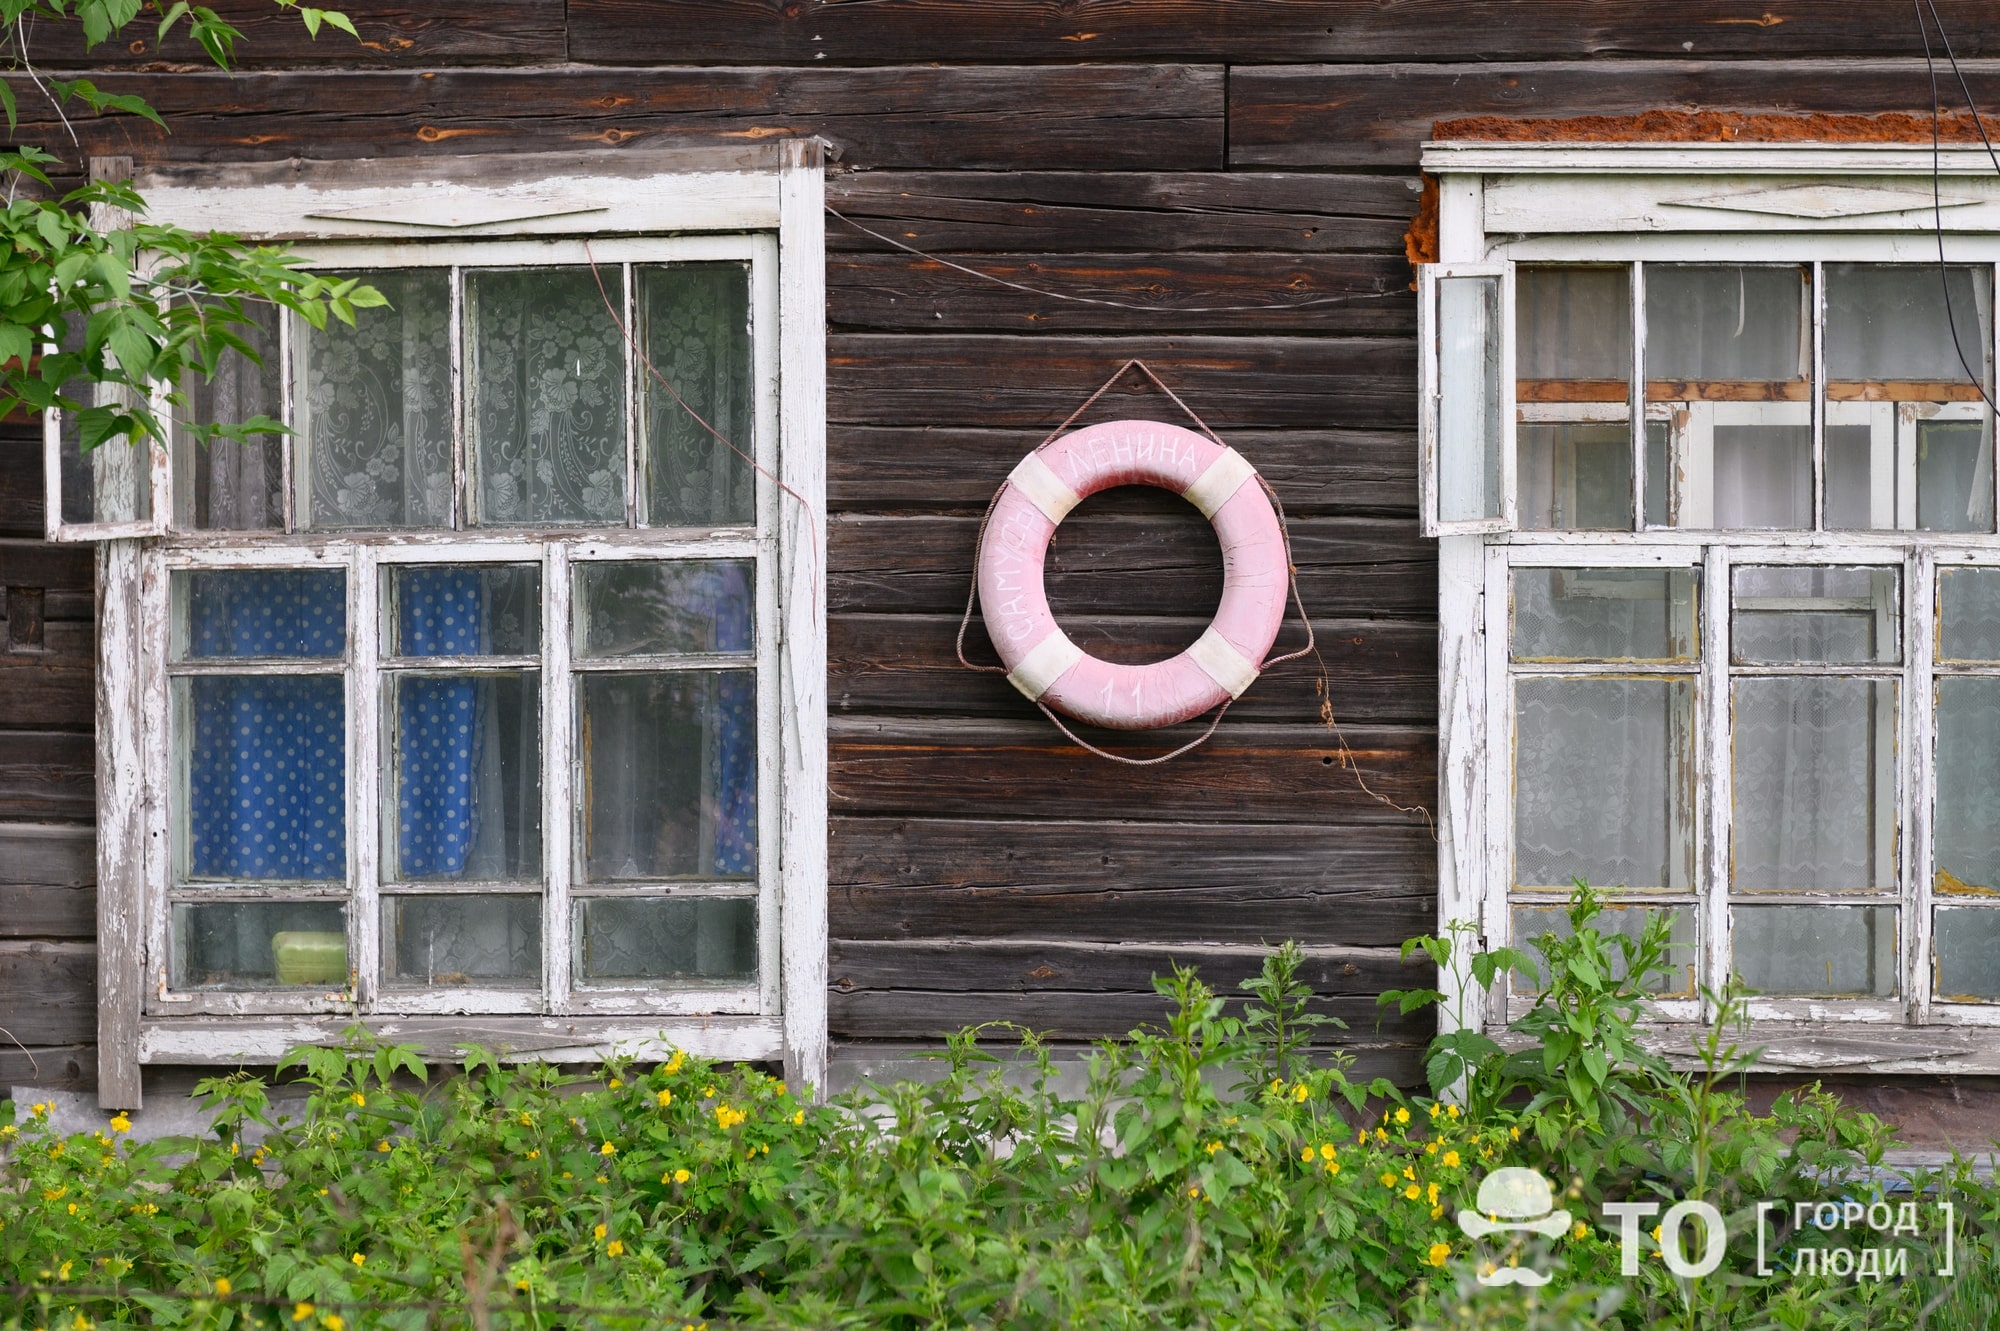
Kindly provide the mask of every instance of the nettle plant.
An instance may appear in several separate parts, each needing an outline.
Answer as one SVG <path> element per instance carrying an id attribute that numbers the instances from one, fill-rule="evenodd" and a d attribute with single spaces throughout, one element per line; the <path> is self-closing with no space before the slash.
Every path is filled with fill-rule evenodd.
<path id="1" fill-rule="evenodd" d="M 678 1055 L 646 1067 L 620 1058 L 583 1073 L 472 1052 L 447 1076 L 356 1028 L 342 1047 L 299 1049 L 280 1068 L 281 1087 L 240 1072 L 200 1084 L 210 1123 L 202 1135 L 135 1143 L 122 1116 L 93 1132 L 58 1134 L 48 1105 L 0 1105 L 0 1327 L 937 1327 L 1880 1327 L 1989 1327 L 2000 1300 L 1987 1254 L 2000 1227 L 2000 1192 L 1969 1165 L 1901 1176 L 1881 1166 L 1889 1131 L 1815 1087 L 1782 1096 L 1761 1115 L 1744 1101 L 1737 995 L 1723 995 L 1724 1017 L 1671 1062 L 1641 1039 L 1647 975 L 1665 953 L 1664 931 L 1623 938 L 1597 930 L 1594 895 L 1580 887 L 1566 933 L 1478 966 L 1547 966 L 1534 1009 L 1490 1049 L 1446 1035 L 1431 1049 L 1432 1076 L 1457 1078 L 1423 1095 L 1353 1076 L 1301 976 L 1304 952 L 1287 944 L 1229 999 L 1186 969 L 1159 979 L 1165 1021 L 1099 1045 L 1080 1071 L 1035 1036 L 1004 1027 L 962 1031 L 938 1050 L 936 1074 L 813 1105 L 767 1073 Z M 1957 1277 L 1939 1277 L 1939 1230 L 1908 1240 L 1902 1279 L 1858 1282 L 1800 1254 L 1854 1240 L 1794 1224 L 1796 1203 L 1882 1205 L 1914 1199 L 1957 1206 Z M 1639 1273 L 1622 1274 L 1620 1232 L 1606 1202 L 1711 1202 L 1729 1226 L 1727 1260 L 1711 1277 L 1682 1279 L 1663 1262 L 1658 1233 L 1639 1235 Z M 1540 1171 L 1574 1221 L 1559 1237 L 1468 1239 L 1459 1222 L 1487 1173 L 1511 1165 Z M 1758 1202 L 1783 1204 L 1762 1274 L 1751 1239 Z M 1550 1276 L 1547 1286 L 1486 1288 L 1479 1278 L 1516 1264 Z M 1458 939 L 1411 944 L 1450 965 Z"/>

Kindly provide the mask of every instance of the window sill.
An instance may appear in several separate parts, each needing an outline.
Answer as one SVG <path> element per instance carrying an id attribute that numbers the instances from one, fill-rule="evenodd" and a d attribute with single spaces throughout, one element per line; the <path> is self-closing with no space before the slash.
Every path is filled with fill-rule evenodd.
<path id="1" fill-rule="evenodd" d="M 321 1016 L 198 1016 L 142 1019 L 139 1031 L 139 1061 L 143 1064 L 204 1066 L 273 1063 L 297 1045 L 334 1045 L 357 1024 L 385 1042 L 415 1046 L 427 1062 L 459 1061 L 469 1045 L 479 1045 L 508 1061 L 593 1062 L 614 1051 L 642 1058 L 666 1057 L 677 1048 L 702 1057 L 731 1061 L 775 1060 L 784 1056 L 783 1021 L 777 1016 L 544 1017 L 536 1016 L 385 1016 L 357 1018 L 342 1014 Z"/>
<path id="2" fill-rule="evenodd" d="M 1834 1021 L 1755 1021 L 1746 1029 L 1729 1030 L 1725 1044 L 1733 1042 L 1743 1051 L 1757 1051 L 1753 1074 L 1850 1073 L 1874 1075 L 2000 1075 L 2000 1040 L 1994 1033 L 1969 1025 L 1896 1026 Z M 1697 1071 L 1703 1066 L 1696 1054 L 1696 1041 L 1705 1038 L 1708 1027 L 1689 1023 L 1663 1023 L 1642 1028 L 1640 1042 L 1679 1071 Z M 1509 1032 L 1494 1032 L 1494 1038 L 1510 1051 L 1533 1047 L 1529 1039 Z M 1955 1015 L 1933 1011 L 1933 1020 L 1951 1021 Z"/>

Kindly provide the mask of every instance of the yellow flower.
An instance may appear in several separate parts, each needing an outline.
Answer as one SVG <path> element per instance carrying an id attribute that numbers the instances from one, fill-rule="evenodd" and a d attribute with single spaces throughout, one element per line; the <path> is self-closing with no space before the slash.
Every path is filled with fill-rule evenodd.
<path id="1" fill-rule="evenodd" d="M 717 1089 L 712 1085 L 703 1088 L 702 1094 L 703 1098 L 711 1098 L 717 1095 Z"/>
<path id="2" fill-rule="evenodd" d="M 683 1065 L 684 1057 L 683 1051 L 677 1049 L 665 1066 L 664 1071 L 668 1076 L 678 1073 Z"/>
<path id="3" fill-rule="evenodd" d="M 1399 1106 L 1394 1113 L 1394 1120 L 1399 1125 L 1407 1125 L 1410 1120 L 1410 1115 L 1407 1108 Z"/>
<path id="4" fill-rule="evenodd" d="M 616 1154 L 617 1148 L 611 1141 L 604 1141 L 600 1148 L 600 1155 L 607 1157 Z"/>
<path id="5" fill-rule="evenodd" d="M 366 1255 L 357 1251 L 351 1258 L 351 1262 L 357 1267 L 361 1267 L 365 1265 Z"/>
<path id="6" fill-rule="evenodd" d="M 607 1225 L 603 1223 L 599 1223 L 594 1228 L 593 1235 L 596 1240 L 601 1241 L 605 1239 L 608 1231 Z"/>
<path id="7" fill-rule="evenodd" d="M 719 1126 L 722 1130 L 728 1130 L 745 1122 L 747 1117 L 743 1111 L 739 1111 L 726 1104 L 718 1104 L 714 1112 Z"/>
<path id="8" fill-rule="evenodd" d="M 1379 1181 L 1386 1188 L 1394 1188 L 1396 1184 L 1396 1178 L 1392 1171 L 1385 1171 L 1380 1176 Z"/>
<path id="9" fill-rule="evenodd" d="M 689 1182 L 692 1177 L 691 1172 L 685 1168 L 678 1168 L 673 1171 L 672 1180 L 675 1184 L 683 1185 Z"/>
<path id="10" fill-rule="evenodd" d="M 533 1120 L 532 1115 L 524 1111 L 518 1115 L 518 1121 L 521 1126 L 533 1126 Z"/>
<path id="11" fill-rule="evenodd" d="M 1434 1139 L 1425 1145 L 1426 1154 L 1432 1155 L 1436 1155 L 1438 1150 L 1438 1142 Z"/>
<path id="12" fill-rule="evenodd" d="M 385 1139 L 378 1141 L 376 1148 L 377 1153 L 388 1153 L 391 1149 L 389 1142 Z"/>
<path id="13" fill-rule="evenodd" d="M 1379 1128 L 1375 1130 L 1375 1136 L 1378 1143 L 1387 1143 L 1387 1135 L 1386 1130 Z"/>
<path id="14" fill-rule="evenodd" d="M 18 1134 L 18 1128 L 12 1124 L 0 1125 L 0 1137 L 10 1138 Z"/>
<path id="15" fill-rule="evenodd" d="M 665 1108 L 671 1104 L 674 1097 L 671 1089 L 663 1088 L 656 1094 L 656 1100 L 659 1107 Z"/>
<path id="16" fill-rule="evenodd" d="M 1362 1129 L 1357 1132 L 1356 1146 L 1366 1145 L 1368 1134 L 1366 1129 Z"/>
<path id="17" fill-rule="evenodd" d="M 527 1159 L 532 1160 L 539 1159 L 541 1154 L 540 1149 L 532 1149 L 527 1154 Z"/>
<path id="18" fill-rule="evenodd" d="M 81 1312 L 76 1312 L 73 1316 L 72 1327 L 74 1331 L 90 1331 L 93 1325 Z"/>
<path id="19" fill-rule="evenodd" d="M 600 1174 L 595 1176 L 595 1181 L 601 1184 L 608 1182 L 608 1176 Z"/>
<path id="20" fill-rule="evenodd" d="M 38 1118 L 45 1117 L 52 1110 L 53 1106 L 50 1102 L 38 1102 L 30 1106 L 30 1112 L 33 1117 Z"/>
<path id="21" fill-rule="evenodd" d="M 526 1279 L 520 1279 L 515 1282 L 515 1287 L 518 1291 L 525 1292 L 529 1291 L 530 1287 L 530 1282 Z"/>
<path id="22" fill-rule="evenodd" d="M 1448 1244 L 1441 1242 L 1432 1244 L 1426 1256 L 1428 1263 L 1435 1267 L 1443 1267 L 1450 1256 L 1450 1248 Z"/>
<path id="23" fill-rule="evenodd" d="M 350 1102 L 357 1107 L 362 1107 L 366 1105 L 367 1101 L 364 1093 L 357 1091 L 350 1094 Z"/>
<path id="24" fill-rule="evenodd" d="M 1338 1175 L 1340 1171 L 1341 1167 L 1337 1161 L 1330 1161 L 1325 1166 L 1325 1171 L 1329 1177 Z"/>
<path id="25" fill-rule="evenodd" d="M 1458 1152 L 1454 1149 L 1446 1151 L 1442 1158 L 1442 1164 L 1448 1168 L 1455 1168 L 1460 1165 L 1461 1160 Z"/>
<path id="26" fill-rule="evenodd" d="M 78 1205 L 72 1201 L 67 1207 L 67 1213 L 72 1216 L 78 1213 Z"/>
<path id="27" fill-rule="evenodd" d="M 1455 1104 L 1447 1105 L 1447 1113 L 1450 1119 L 1457 1120 L 1460 1116 L 1460 1108 Z"/>
<path id="28" fill-rule="evenodd" d="M 323 1187 L 318 1190 L 318 1195 L 323 1196 L 329 1195 L 329 1189 Z"/>
<path id="29" fill-rule="evenodd" d="M 567 1180 L 569 1179 L 573 1179 L 574 1176 L 572 1172 L 566 1170 L 562 1172 L 562 1177 Z"/>
<path id="30" fill-rule="evenodd" d="M 329 1331 L 344 1331 L 344 1319 L 338 1314 L 329 1313 L 322 1316 L 322 1325 Z"/>
<path id="31" fill-rule="evenodd" d="M 109 1119 L 109 1127 L 114 1131 L 122 1134 L 130 1131 L 132 1124 L 128 1116 L 121 1112 Z"/>
<path id="32" fill-rule="evenodd" d="M 620 1078 L 613 1076 L 608 1082 L 608 1089 L 615 1090 L 622 1088 L 624 1084 Z"/>
<path id="33" fill-rule="evenodd" d="M 1191 1186 L 1188 1191 L 1188 1197 L 1195 1199 L 1201 1198 L 1201 1192 L 1198 1186 Z"/>
<path id="34" fill-rule="evenodd" d="M 1275 1078 L 1270 1085 L 1269 1089 L 1272 1094 L 1281 1094 L 1283 1091 L 1284 1084 L 1281 1078 Z"/>
<path id="35" fill-rule="evenodd" d="M 312 1304 L 304 1302 L 297 1302 L 293 1310 L 293 1321 L 301 1322 L 312 1316 L 314 1309 Z"/>
<path id="36" fill-rule="evenodd" d="M 71 1270 L 73 1265 L 72 1261 L 66 1260 L 60 1266 L 57 1273 L 57 1279 L 67 1281 L 70 1277 Z"/>
<path id="37" fill-rule="evenodd" d="M 1414 1181 L 1417 1177 L 1413 1167 L 1407 1165 L 1403 1171 L 1403 1177 L 1410 1180 Z"/>
<path id="38" fill-rule="evenodd" d="M 1442 1216 L 1444 1212 L 1444 1208 L 1441 1204 L 1433 1206 L 1430 1213 L 1432 1219 L 1436 1219 Z"/>
<path id="39" fill-rule="evenodd" d="M 1315 1153 L 1310 1146 L 1303 1149 L 1301 1158 L 1303 1162 L 1309 1163 L 1313 1161 Z"/>
<path id="40" fill-rule="evenodd" d="M 1429 1184 L 1426 1190 L 1427 1200 L 1434 1205 L 1438 1203 L 1440 1190 L 1438 1184 L 1434 1183 Z"/>
<path id="41" fill-rule="evenodd" d="M 1441 1111 L 1440 1107 L 1437 1103 L 1433 1102 L 1429 1109 L 1429 1116 L 1434 1120 L 1438 1117 Z"/>
<path id="42" fill-rule="evenodd" d="M 1299 1083 L 1293 1087 L 1293 1098 L 1296 1103 L 1305 1103 L 1309 1096 L 1309 1088 L 1303 1083 Z"/>
<path id="43" fill-rule="evenodd" d="M 1204 1148 L 1207 1154 L 1213 1155 L 1222 1149 L 1222 1143 L 1218 1141 L 1210 1141 Z"/>
<path id="44" fill-rule="evenodd" d="M 624 1248 L 622 1241 L 614 1240 L 607 1245 L 607 1255 L 614 1258 L 622 1255 Z"/>
<path id="45" fill-rule="evenodd" d="M 1322 1158 L 1329 1161 L 1336 1159 L 1338 1154 L 1337 1148 L 1330 1143 L 1322 1143 L 1319 1149 L 1319 1153 Z"/>
<path id="46" fill-rule="evenodd" d="M 803 1109 L 798 1109 L 791 1118 L 794 1125 L 802 1125 L 804 1120 L 805 1114 Z"/>
<path id="47" fill-rule="evenodd" d="M 1422 1195 L 1422 1188 L 1417 1183 L 1410 1183 L 1404 1190 L 1404 1196 L 1410 1200 L 1415 1200 Z"/>
<path id="48" fill-rule="evenodd" d="M 218 1277 L 214 1283 L 214 1292 L 220 1296 L 228 1296 L 231 1292 L 233 1287 L 231 1281 L 225 1277 Z"/>
<path id="49" fill-rule="evenodd" d="M 1584 1222 L 1580 1221 L 1574 1225 L 1572 1232 L 1572 1237 L 1579 1240 L 1587 1236 L 1588 1230 L 1587 1226 Z"/>
<path id="50" fill-rule="evenodd" d="M 1512 1139 L 1516 1141 L 1520 1140 L 1520 1130 L 1517 1125 L 1509 1129 Z"/>
<path id="51" fill-rule="evenodd" d="M 1660 1242 L 1662 1230 L 1661 1226 L 1656 1225 L 1651 1232 L 1651 1236 L 1656 1243 Z"/>

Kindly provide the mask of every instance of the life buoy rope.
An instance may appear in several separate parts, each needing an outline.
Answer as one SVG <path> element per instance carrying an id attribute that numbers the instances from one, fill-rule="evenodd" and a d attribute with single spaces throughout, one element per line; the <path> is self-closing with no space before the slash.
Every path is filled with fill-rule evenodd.
<path id="1" fill-rule="evenodd" d="M 1287 592 L 1298 598 L 1287 529 L 1277 497 L 1249 462 L 1213 434 L 1141 361 L 1120 368 L 1105 387 L 1136 365 L 1201 427 L 1204 434 L 1154 420 L 1119 420 L 1064 434 L 1069 421 L 1019 462 L 994 497 L 981 524 L 974 583 L 959 634 L 959 660 L 970 668 L 990 670 L 965 660 L 962 641 L 975 602 L 983 605 L 985 623 L 1011 685 L 1042 709 L 1071 740 L 1109 760 L 1148 766 L 1183 754 L 1211 736 L 1227 708 L 1269 666 L 1313 650 L 1310 621 L 1304 648 L 1267 662 L 1286 609 Z M 1171 659 L 1144 666 L 1121 665 L 1088 655 L 1053 621 L 1043 586 L 1044 560 L 1057 526 L 1078 503 L 1096 492 L 1126 484 L 1156 485 L 1186 497 L 1215 526 L 1224 561 L 1224 591 L 1214 618 L 1195 643 Z M 1104 752 L 1075 735 L 1056 713 L 1113 729 L 1143 729 L 1176 724 L 1215 708 L 1217 713 L 1202 736 L 1164 756 L 1141 760 Z"/>

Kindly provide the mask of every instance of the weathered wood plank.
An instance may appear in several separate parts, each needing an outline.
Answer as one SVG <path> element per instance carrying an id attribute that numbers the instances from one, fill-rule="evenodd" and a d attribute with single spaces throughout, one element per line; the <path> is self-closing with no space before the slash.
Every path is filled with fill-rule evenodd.
<path id="1" fill-rule="evenodd" d="M 559 0 L 429 0 L 421 5 L 346 3 L 340 8 L 354 21 L 359 41 L 327 28 L 314 40 L 297 15 L 258 0 L 216 0 L 212 7 L 245 35 L 235 50 L 237 68 L 490 65 L 561 61 L 565 57 L 564 4 Z M 201 70 L 214 67 L 180 23 L 163 43 L 157 37 L 157 23 L 140 19 L 117 40 L 86 50 L 79 24 L 41 24 L 32 29 L 30 53 L 37 66 L 46 69 L 125 67 L 170 62 Z"/>
<path id="2" fill-rule="evenodd" d="M 981 819 L 839 817 L 832 823 L 831 933 L 849 939 L 1056 937 L 1083 941 L 1269 943 L 1289 938 L 1312 944 L 1387 948 L 1431 929 L 1435 919 L 1436 844 L 1422 823 L 1319 825 L 1185 823 L 1166 832 L 1174 853 L 1161 855 L 1162 827 L 1128 822 L 1009 822 Z"/>
<path id="3" fill-rule="evenodd" d="M 829 430 L 829 500 L 835 510 L 919 509 L 935 512 L 957 509 L 979 515 L 1017 462 L 1046 438 L 1046 429 L 990 430 L 971 426 L 879 427 L 848 425 Z M 1278 493 L 1289 516 L 1361 511 L 1414 513 L 1417 497 L 1415 433 L 1401 430 L 1306 429 L 1297 431 L 1231 430 L 1224 438 L 1253 464 Z M 1156 407 L 1139 407 L 1139 414 L 1166 419 Z"/>
<path id="4" fill-rule="evenodd" d="M 923 66 L 866 68 L 662 68 L 616 72 L 579 69 L 504 71 L 360 72 L 329 79 L 297 74 L 105 74 L 100 88 L 145 97 L 172 127 L 171 136 L 132 116 L 79 121 L 83 152 L 186 161 L 267 160 L 289 156 L 346 158 L 394 155 L 732 143 L 771 137 L 820 135 L 837 145 L 846 164 L 876 167 L 1013 169 L 1048 165 L 1113 170 L 1215 170 L 1223 164 L 1224 77 L 1219 66 L 1129 65 L 983 67 Z M 24 112 L 21 138 L 67 152 L 68 134 L 41 106 L 29 81 L 12 82 Z"/>
<path id="5" fill-rule="evenodd" d="M 1415 336 L 1416 309 L 1408 262 L 1400 255 L 1232 254 L 1007 254 L 942 256 L 985 277 L 905 254 L 833 257 L 827 266 L 829 324 L 846 331 L 1029 332 L 1163 332 L 1198 326 L 1205 334 L 1293 332 L 1331 336 Z"/>
<path id="6" fill-rule="evenodd" d="M 9 731 L 0 735 L 0 821 L 91 821 L 95 814 L 94 740 L 89 732 Z"/>
<path id="7" fill-rule="evenodd" d="M 95 836 L 93 827 L 55 824 L 0 824 L 0 937 L 93 938 L 95 933 Z"/>
<path id="8" fill-rule="evenodd" d="M 95 915 L 96 893 L 94 887 L 0 886 L 0 938 L 93 939 L 95 935 Z"/>
<path id="9" fill-rule="evenodd" d="M 1418 727 L 1344 726 L 1347 750 L 1333 733 L 1315 727 L 1222 726 L 1205 746 L 1167 764 L 1143 770 L 1085 756 L 1040 716 L 1022 720 L 860 719 L 835 716 L 831 723 L 831 809 L 834 813 L 1079 819 L 1110 818 L 1166 824 L 1209 820 L 1252 823 L 1361 822 L 1426 825 L 1426 815 L 1389 806 L 1430 806 L 1435 800 L 1435 731 Z M 1159 755 L 1201 732 L 1195 723 L 1140 733 L 1077 730 L 1103 749 L 1137 758 Z M 1351 757 L 1368 789 L 1358 784 Z"/>
<path id="10" fill-rule="evenodd" d="M 94 723 L 94 663 L 88 658 L 65 657 L 45 652 L 0 652 L 0 728 L 90 728 Z"/>
<path id="11" fill-rule="evenodd" d="M 1695 0 L 1666 7 L 1643 0 L 1404 0 L 1388 5 L 1335 0 L 871 0 L 867 3 L 796 4 L 780 0 L 680 0 L 666 22 L 658 0 L 571 0 L 572 56 L 598 62 L 790 60 L 809 61 L 1198 58 L 1237 61 L 1570 58 L 1601 56 L 1729 56 L 1921 54 L 1915 23 L 1893 21 L 1868 0 Z M 1974 0 L 1940 0 L 1939 9 L 1961 56 L 2000 52 L 2000 32 L 1990 8 Z"/>
<path id="12" fill-rule="evenodd" d="M 1230 165 L 1271 168 L 1412 167 L 1436 120 L 1478 115 L 1551 117 L 1630 114 L 1652 109 L 1733 110 L 1810 114 L 1929 110 L 1928 77 L 1922 58 L 1872 58 L 1860 60 L 1583 62 L 1464 65 L 1299 65 L 1235 70 L 1230 80 Z M 1984 106 L 2000 97 L 2000 65 L 1984 60 L 1961 62 L 1974 97 Z M 1965 25 L 2000 35 L 1989 14 L 1985 22 Z"/>
<path id="13" fill-rule="evenodd" d="M 0 587 L 36 587 L 48 592 L 91 592 L 95 586 L 92 547 L 87 544 L 55 544 L 40 540 L 0 539 Z M 50 618 L 62 618 L 45 606 L 45 615 Z"/>
<path id="14" fill-rule="evenodd" d="M 1204 981 L 1221 992 L 1233 993 L 1242 979 L 1256 975 L 1270 949 L 1250 945 L 1097 943 L 1050 939 L 994 940 L 849 940 L 836 937 L 830 941 L 829 977 L 835 993 L 915 988 L 946 993 L 1148 992 L 1155 977 L 1170 975 L 1177 966 L 1196 968 Z M 1322 996 L 1374 996 L 1389 988 L 1430 986 L 1436 970 L 1421 952 L 1413 963 L 1401 960 L 1399 948 L 1307 947 L 1297 978 Z"/>
<path id="15" fill-rule="evenodd" d="M 1324 699 L 1341 721 L 1431 724 L 1437 715 L 1437 627 L 1420 621 L 1327 619 L 1315 623 L 1320 655 L 1278 665 L 1259 679 L 1231 708 L 1231 721 L 1314 724 Z M 829 704 L 838 714 L 897 714 L 982 717 L 1034 715 L 1031 707 L 1002 675 L 966 670 L 955 658 L 956 616 L 841 614 L 829 619 Z M 1178 653 L 1199 636 L 1208 621 L 1198 618 L 1067 616 L 1061 622 L 1074 641 L 1094 655 L 1131 664 L 1161 660 Z M 980 628 L 967 632 L 967 657 L 982 664 L 999 663 Z"/>
<path id="16" fill-rule="evenodd" d="M 96 1086 L 95 1046 L 81 1044 L 46 1047 L 19 1048 L 0 1038 L 0 1088 L 27 1087 L 49 1090 L 90 1090 Z"/>
<path id="17" fill-rule="evenodd" d="M 829 422 L 882 425 L 967 425 L 1053 429 L 1128 358 L 1143 359 L 1216 430 L 1255 428 L 1415 428 L 1415 342 L 1404 338 L 1011 336 L 962 334 L 922 336 L 869 333 L 829 337 Z M 1101 399 L 1103 415 L 1165 416 L 1172 406 L 1137 374 L 1128 374 Z"/>
<path id="18" fill-rule="evenodd" d="M 848 171 L 828 179 L 828 204 L 839 216 L 828 221 L 829 250 L 885 252 L 891 247 L 863 233 L 843 217 L 923 251 L 1132 251 L 1153 254 L 1206 250 L 1281 253 L 1403 253 L 1403 235 L 1418 198 L 1419 182 L 1414 175 L 1340 175 L 1313 173 L 1091 172 L 1087 171 L 971 172 Z"/>
<path id="19" fill-rule="evenodd" d="M 831 1035 L 839 1039 L 938 1039 L 967 1026 L 1006 1021 L 1038 1031 L 1055 1040 L 1087 1040 L 1122 1037 L 1138 1026 L 1164 1027 L 1169 1011 L 1165 1000 L 1154 992 L 953 992 L 909 988 L 890 990 L 833 991 L 828 999 Z M 1338 996 L 1310 1001 L 1309 1009 L 1347 1023 L 1347 1030 L 1332 1030 L 1325 1043 L 1420 1044 L 1431 1036 L 1435 1023 L 1427 1011 L 1405 1015 L 1378 1006 L 1372 997 Z M 1240 1017 L 1243 1000 L 1230 1000 L 1227 1011 Z"/>
<path id="20" fill-rule="evenodd" d="M 32 941 L 0 942 L 0 1031 L 0 1046 L 83 1044 L 96 1039 L 96 949 L 93 943 Z"/>
<path id="21" fill-rule="evenodd" d="M 44 532 L 43 469 L 39 423 L 32 425 L 6 422 L 0 424 L 0 537 L 38 537 Z"/>
<path id="22" fill-rule="evenodd" d="M 937 1041 L 849 1040 L 834 1046 L 829 1089 L 836 1095 L 905 1080 L 936 1081 L 947 1069 L 936 1057 Z M 1422 1047 L 1414 1045 L 1374 1045 L 1350 1044 L 1335 1050 L 1329 1047 L 1323 1053 L 1341 1057 L 1349 1080 L 1363 1084 L 1381 1076 L 1402 1087 L 1423 1087 Z M 1090 1055 L 1088 1046 L 1058 1045 L 1049 1050 L 1057 1070 L 1057 1090 L 1072 1097 L 1080 1092 L 1088 1075 L 1082 1061 Z M 1008 1080 L 1017 1085 L 1027 1085 L 1034 1070 L 1006 1031 L 988 1031 L 979 1043 L 982 1051 L 1012 1062 Z"/>
<path id="23" fill-rule="evenodd" d="M 1189 507 L 1148 514 L 1110 508 L 1129 501 L 1121 494 L 1085 502 L 1058 530 L 1047 559 L 1044 584 L 1056 613 L 1211 617 L 1221 594 L 1221 561 L 1212 529 Z M 972 574 L 979 520 L 971 517 L 836 515 L 829 525 L 829 606 L 834 612 L 961 613 Z M 1290 522 L 1291 546 L 1307 612 L 1322 618 L 1428 618 L 1435 615 L 1435 545 L 1420 538 L 1413 520 L 1323 516 Z M 1142 494 L 1128 502 L 1152 502 Z"/>

